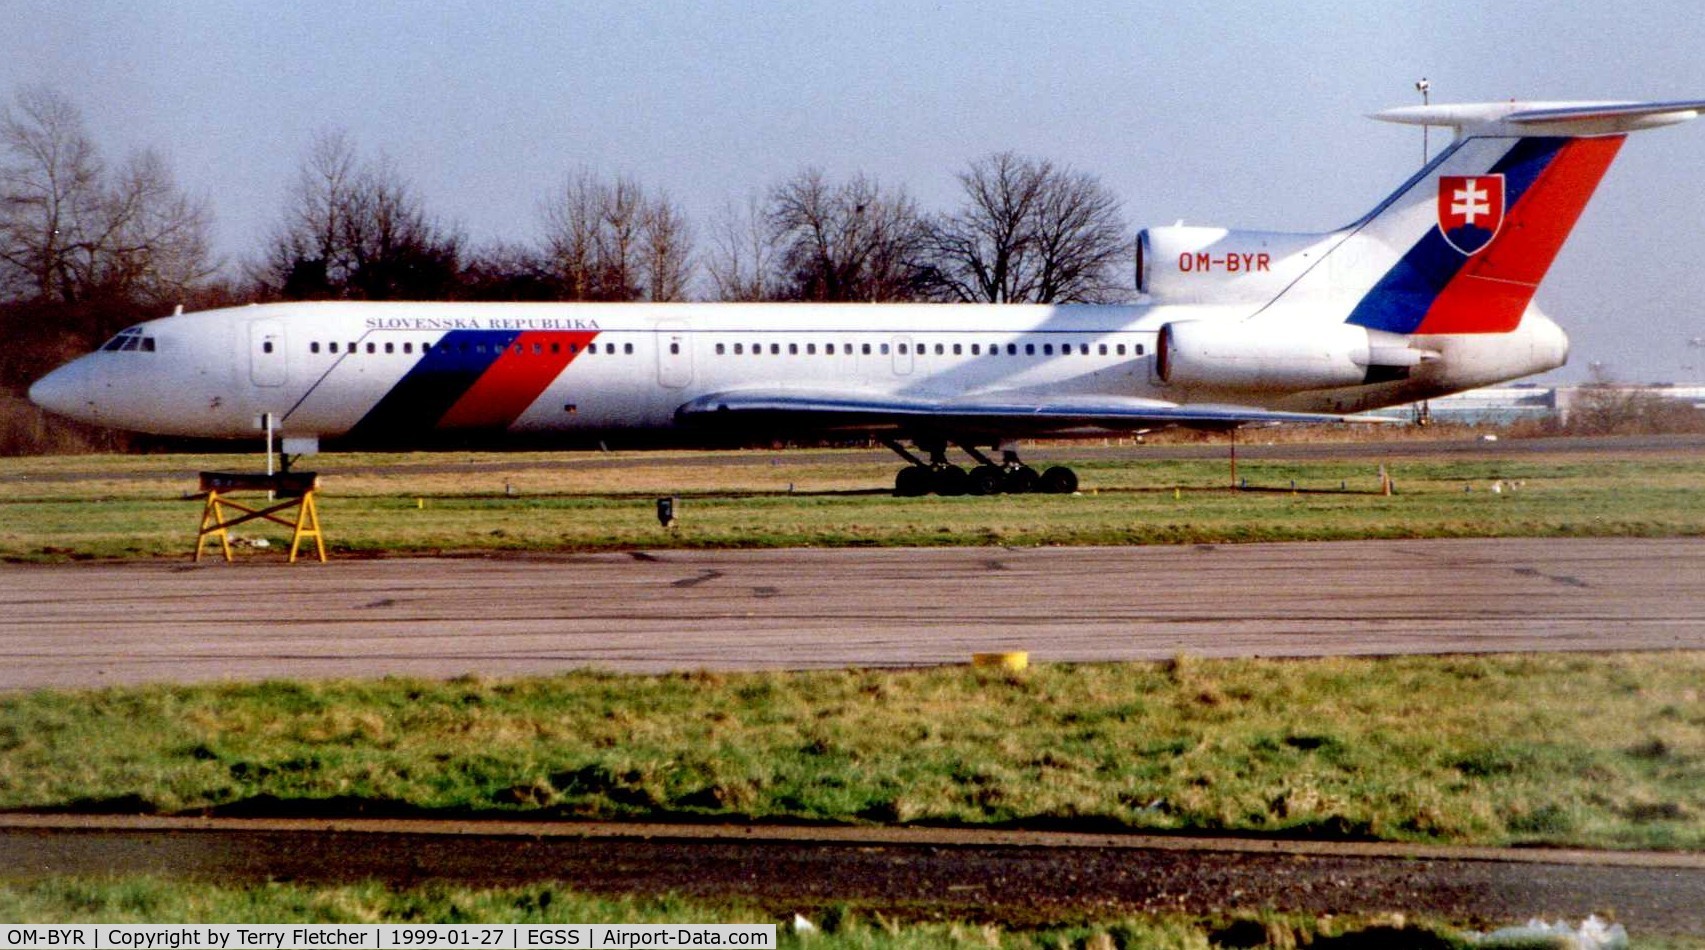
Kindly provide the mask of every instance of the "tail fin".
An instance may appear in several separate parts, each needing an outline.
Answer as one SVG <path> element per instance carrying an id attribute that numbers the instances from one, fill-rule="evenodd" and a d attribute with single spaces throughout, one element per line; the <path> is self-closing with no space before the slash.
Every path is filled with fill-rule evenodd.
<path id="1" fill-rule="evenodd" d="M 1454 126 L 1458 136 L 1448 149 L 1362 220 L 1342 231 L 1322 262 L 1300 278 L 1285 293 L 1325 289 L 1307 285 L 1329 280 L 1335 293 L 1361 294 L 1346 322 L 1401 334 L 1492 333 L 1514 331 L 1538 286 L 1629 132 L 1686 121 L 1705 111 L 1705 101 L 1659 103 L 1519 103 L 1421 106 L 1380 112 L 1373 118 L 1401 123 Z"/>

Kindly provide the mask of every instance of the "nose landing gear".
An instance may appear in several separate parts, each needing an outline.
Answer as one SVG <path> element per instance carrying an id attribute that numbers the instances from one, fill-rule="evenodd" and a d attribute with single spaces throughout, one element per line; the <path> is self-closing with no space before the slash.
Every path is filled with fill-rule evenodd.
<path id="1" fill-rule="evenodd" d="M 1039 474 L 1034 468 L 1023 463 L 1014 449 L 1002 448 L 1002 462 L 996 463 L 974 446 L 966 443 L 956 443 L 979 464 L 968 472 L 946 459 L 946 441 L 915 441 L 916 447 L 930 455 L 926 462 L 895 440 L 885 439 L 882 443 L 911 463 L 896 475 L 894 494 L 901 497 L 917 497 L 933 493 L 944 496 L 1041 493 L 1070 494 L 1078 489 L 1078 477 L 1072 469 L 1062 466 L 1054 466 Z"/>

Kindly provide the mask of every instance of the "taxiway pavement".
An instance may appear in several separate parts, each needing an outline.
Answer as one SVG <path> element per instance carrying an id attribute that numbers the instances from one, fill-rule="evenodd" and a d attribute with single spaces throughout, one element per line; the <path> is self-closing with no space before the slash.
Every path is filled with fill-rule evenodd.
<path id="1" fill-rule="evenodd" d="M 537 675 L 584 667 L 629 671 L 931 665 L 968 660 L 972 652 L 1026 650 L 1039 662 L 1157 659 L 1173 656 L 1299 656 L 1471 652 L 1705 649 L 1705 539 L 1468 539 L 1165 547 L 1081 548 L 804 549 L 339 561 L 290 565 L 259 554 L 235 564 L 164 562 L 0 566 L 0 689 L 302 677 Z"/>

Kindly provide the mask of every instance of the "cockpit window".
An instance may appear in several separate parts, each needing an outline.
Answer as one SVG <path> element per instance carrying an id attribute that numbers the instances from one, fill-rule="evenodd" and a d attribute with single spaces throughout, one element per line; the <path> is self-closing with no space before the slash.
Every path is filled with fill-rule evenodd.
<path id="1" fill-rule="evenodd" d="M 144 335 L 141 327 L 132 327 L 121 331 L 99 349 L 103 352 L 127 351 L 156 352 L 156 340 L 151 336 Z"/>

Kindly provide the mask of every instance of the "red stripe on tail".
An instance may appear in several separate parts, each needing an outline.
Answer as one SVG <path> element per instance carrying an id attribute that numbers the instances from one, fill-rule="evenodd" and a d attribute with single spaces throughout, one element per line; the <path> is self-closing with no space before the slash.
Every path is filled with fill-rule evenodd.
<path id="1" fill-rule="evenodd" d="M 1438 296 L 1415 332 L 1425 334 L 1513 332 L 1540 283 L 1617 153 L 1625 136 L 1615 136 L 1578 139 L 1568 143 L 1506 214 L 1499 234 L 1486 248 L 1476 255 Z"/>

